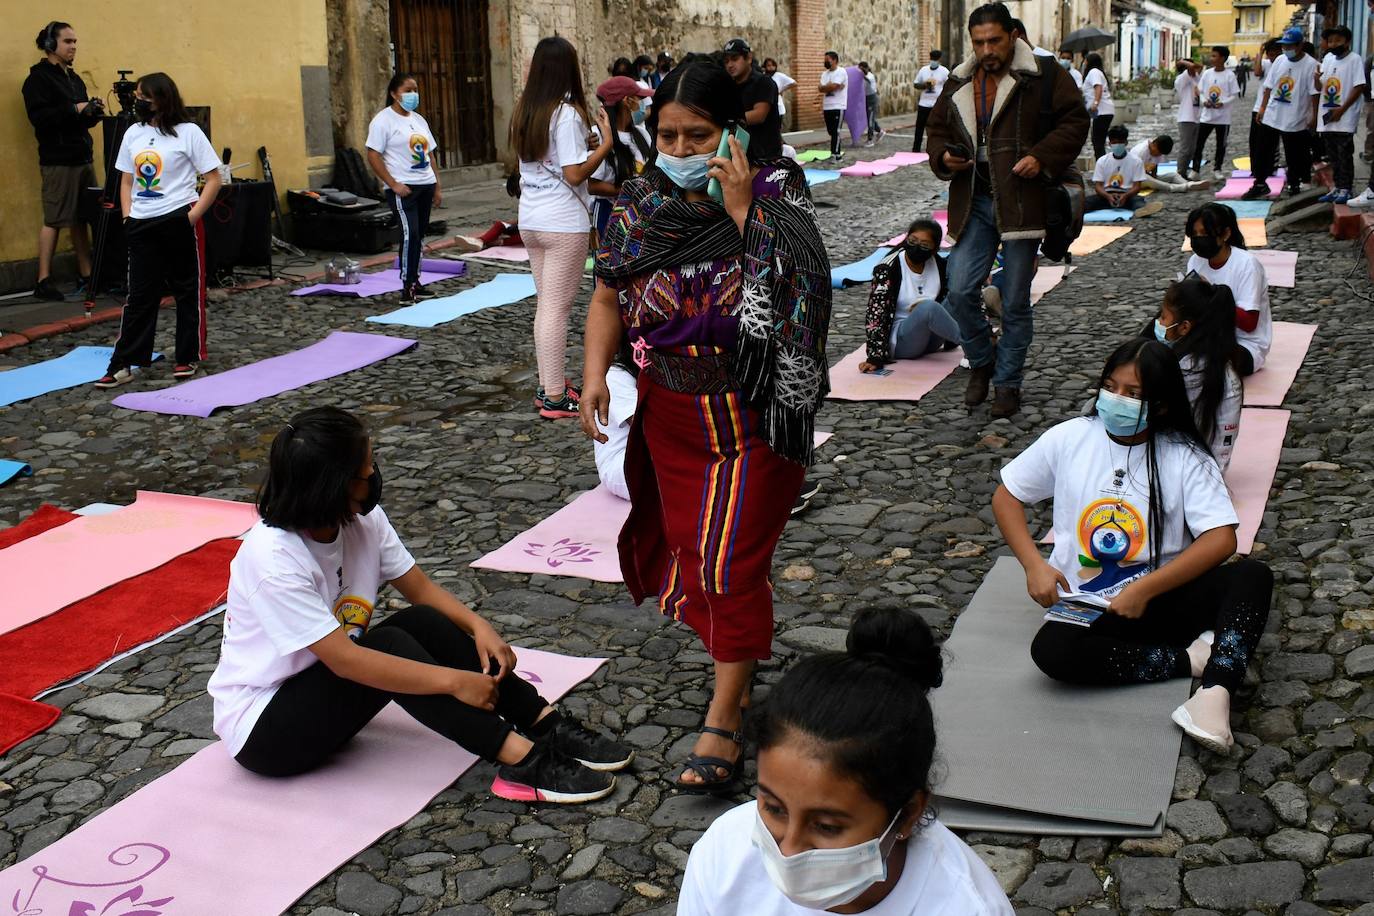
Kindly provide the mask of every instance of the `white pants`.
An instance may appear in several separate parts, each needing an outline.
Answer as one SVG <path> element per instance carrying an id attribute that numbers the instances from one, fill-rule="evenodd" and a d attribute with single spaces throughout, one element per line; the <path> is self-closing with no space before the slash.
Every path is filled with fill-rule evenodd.
<path id="1" fill-rule="evenodd" d="M 629 494 L 624 471 L 624 458 L 631 424 L 637 405 L 637 378 L 622 366 L 613 364 L 607 371 L 606 380 L 610 395 L 610 404 L 608 410 L 608 425 L 599 427 L 607 437 L 606 443 L 594 442 L 594 458 L 602 485 L 618 497 L 628 500 Z"/>

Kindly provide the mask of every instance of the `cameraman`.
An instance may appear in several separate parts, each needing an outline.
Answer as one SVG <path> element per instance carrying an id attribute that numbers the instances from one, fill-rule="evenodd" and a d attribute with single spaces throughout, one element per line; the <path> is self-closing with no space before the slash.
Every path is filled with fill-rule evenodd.
<path id="1" fill-rule="evenodd" d="M 33 125 L 38 144 L 42 183 L 43 223 L 39 236 L 38 279 L 33 295 L 42 300 L 62 301 L 65 297 L 49 277 L 60 229 L 69 229 L 83 284 L 89 284 L 91 267 L 90 240 L 86 225 L 79 220 L 78 211 L 82 189 L 96 184 L 90 130 L 105 112 L 100 102 L 89 98 L 86 85 L 72 67 L 78 42 L 71 24 L 54 20 L 36 35 L 36 46 L 45 53 L 45 59 L 33 65 L 23 84 L 22 93 L 27 115 Z"/>

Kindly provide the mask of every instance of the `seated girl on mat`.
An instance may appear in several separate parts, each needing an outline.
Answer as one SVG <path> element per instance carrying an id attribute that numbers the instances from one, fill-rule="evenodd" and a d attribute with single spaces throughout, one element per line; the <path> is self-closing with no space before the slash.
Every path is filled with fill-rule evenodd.
<path id="1" fill-rule="evenodd" d="M 1262 368 L 1272 343 L 1272 323 L 1266 274 L 1263 265 L 1247 250 L 1234 210 L 1220 203 L 1209 203 L 1190 211 L 1186 223 L 1189 242 L 1194 253 L 1188 260 L 1186 271 L 1212 283 L 1229 287 L 1235 300 L 1235 321 L 1237 345 L 1233 362 L 1241 376 L 1247 376 Z"/>
<path id="2" fill-rule="evenodd" d="M 952 349 L 960 340 L 958 325 L 941 304 L 947 292 L 945 259 L 938 255 L 942 234 L 941 226 L 933 220 L 919 219 L 910 224 L 903 245 L 882 260 L 875 268 L 866 314 L 867 351 L 859 370 L 864 373 L 872 372 L 897 359 L 916 359 L 942 349 Z"/>
<path id="3" fill-rule="evenodd" d="M 369 435 L 356 417 L 336 408 L 317 408 L 300 413 L 273 439 L 267 476 L 257 499 L 261 519 L 248 533 L 232 565 L 220 661 L 207 687 L 214 700 L 214 728 L 239 763 L 262 776 L 290 776 L 320 767 L 393 700 L 420 723 L 499 767 L 492 792 L 511 800 L 575 803 L 603 798 L 615 788 L 611 772 L 629 764 L 632 754 L 618 743 L 588 729 L 548 704 L 515 670 L 516 654 L 486 622 L 417 567 L 379 505 L 382 483 Z M 379 590 L 389 582 L 412 605 L 371 626 Z"/>
<path id="4" fill-rule="evenodd" d="M 1050 677 L 1070 683 L 1100 685 L 1130 684 L 1193 676 L 1201 679 L 1201 688 L 1171 716 L 1197 742 L 1223 754 L 1231 745 L 1230 702 L 1255 651 L 1269 613 L 1273 577 L 1267 565 L 1248 559 L 1224 565 L 1235 551 L 1237 517 L 1216 464 L 1195 425 L 1178 362 L 1165 344 L 1138 338 L 1119 346 L 1106 361 L 1093 413 L 1055 425 L 1002 469 L 1002 479 L 992 503 L 1000 531 L 1025 570 L 1029 595 L 1044 608 L 1053 607 L 1063 595 L 1084 592 L 1109 603 L 1089 626 L 1047 621 L 1032 642 L 1031 653 L 1036 665 Z M 1052 499 L 1055 546 L 1047 563 L 1026 526 L 1025 505 Z"/>
<path id="5" fill-rule="evenodd" d="M 846 651 L 811 655 L 789 669 L 753 717 L 758 746 L 758 797 L 721 815 L 692 849 L 679 899 L 678 916 L 791 916 L 800 912 L 881 913 L 891 916 L 1010 916 L 1012 909 L 990 870 L 972 850 L 934 818 L 929 780 L 936 739 L 928 691 L 942 683 L 941 653 L 924 621 L 910 610 L 885 609 L 860 612 L 849 631 Z"/>
<path id="6" fill-rule="evenodd" d="M 1238 434 L 1243 403 L 1243 383 L 1232 363 L 1236 348 L 1234 299 L 1229 288 L 1193 276 L 1169 285 L 1157 317 L 1147 327 L 1145 334 L 1171 347 L 1178 358 L 1197 429 L 1223 472 L 1228 468 Z"/>

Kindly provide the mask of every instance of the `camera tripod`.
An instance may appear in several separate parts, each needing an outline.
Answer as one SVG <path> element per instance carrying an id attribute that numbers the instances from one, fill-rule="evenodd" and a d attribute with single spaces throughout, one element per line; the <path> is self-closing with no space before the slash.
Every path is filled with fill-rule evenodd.
<path id="1" fill-rule="evenodd" d="M 119 70 L 113 89 L 120 106 L 120 113 L 101 119 L 112 126 L 107 133 L 104 152 L 105 178 L 98 207 L 93 236 L 92 260 L 90 278 L 86 285 L 84 306 L 85 314 L 89 317 L 93 310 L 95 298 L 99 290 L 106 252 L 115 221 L 120 218 L 120 192 L 121 174 L 115 165 L 125 134 L 134 121 L 133 108 L 135 84 L 127 78 L 133 71 Z"/>

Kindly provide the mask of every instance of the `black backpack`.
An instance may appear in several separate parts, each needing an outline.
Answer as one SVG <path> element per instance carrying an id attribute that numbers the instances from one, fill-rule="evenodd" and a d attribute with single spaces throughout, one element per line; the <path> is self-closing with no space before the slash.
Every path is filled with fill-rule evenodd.
<path id="1" fill-rule="evenodd" d="M 1080 235 L 1083 229 L 1086 186 L 1083 174 L 1071 163 L 1059 176 L 1042 175 L 1045 183 L 1045 237 L 1041 244 L 1041 255 L 1052 261 L 1070 261 L 1069 247 Z M 1046 58 L 1040 61 L 1041 95 L 1038 129 L 1038 140 L 1052 132 L 1054 125 L 1053 99 L 1055 70 L 1060 66 L 1055 60 Z"/>

